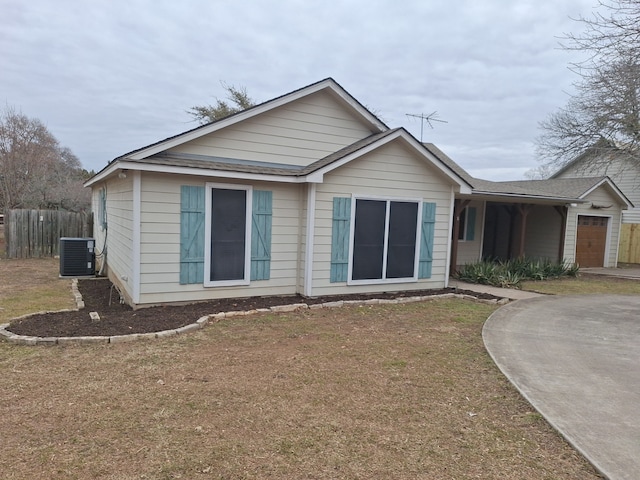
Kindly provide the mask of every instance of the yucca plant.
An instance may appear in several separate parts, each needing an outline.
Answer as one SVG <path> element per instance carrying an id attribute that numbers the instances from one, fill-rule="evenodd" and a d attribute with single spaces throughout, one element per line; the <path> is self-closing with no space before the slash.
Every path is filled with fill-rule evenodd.
<path id="1" fill-rule="evenodd" d="M 464 265 L 461 269 L 454 274 L 455 278 L 472 283 L 492 285 L 500 287 L 519 288 L 520 283 L 524 280 L 544 280 L 548 278 L 556 278 L 562 276 L 577 276 L 579 269 L 578 264 L 566 262 L 559 263 L 546 259 L 517 258 L 504 261 L 497 261 L 485 260 Z"/>

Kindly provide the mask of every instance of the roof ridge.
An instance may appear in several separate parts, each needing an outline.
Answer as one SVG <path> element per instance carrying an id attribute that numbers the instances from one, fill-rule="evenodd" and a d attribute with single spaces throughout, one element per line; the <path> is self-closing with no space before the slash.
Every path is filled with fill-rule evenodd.
<path id="1" fill-rule="evenodd" d="M 385 131 L 390 128 L 376 115 L 372 112 L 352 95 L 341 85 L 330 76 L 321 80 L 296 89 L 289 92 L 270 99 L 211 122 L 206 123 L 165 138 L 126 153 L 113 159 L 108 163 L 125 158 L 145 150 L 200 130 L 209 128 L 221 122 L 232 120 L 236 117 L 243 115 L 277 102 L 288 97 L 295 95 L 306 90 L 310 90 L 324 83 L 332 84 L 365 111 L 373 119 L 383 127 Z"/>

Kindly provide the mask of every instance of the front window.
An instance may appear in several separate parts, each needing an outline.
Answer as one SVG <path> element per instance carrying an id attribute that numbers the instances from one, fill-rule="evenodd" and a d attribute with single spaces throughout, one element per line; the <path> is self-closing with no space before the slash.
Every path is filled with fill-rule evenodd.
<path id="1" fill-rule="evenodd" d="M 403 200 L 356 198 L 353 214 L 352 248 L 350 284 L 365 283 L 375 283 L 399 281 L 416 280 L 417 276 L 419 235 L 420 231 L 418 222 L 421 217 L 421 203 L 417 200 Z"/>
<path id="2" fill-rule="evenodd" d="M 251 198 L 252 192 L 251 187 L 219 184 L 207 184 L 206 195 L 206 209 L 205 214 L 207 220 L 205 250 L 205 286 L 243 285 L 249 283 L 250 261 L 250 242 L 247 237 L 251 233 L 250 214 Z"/>

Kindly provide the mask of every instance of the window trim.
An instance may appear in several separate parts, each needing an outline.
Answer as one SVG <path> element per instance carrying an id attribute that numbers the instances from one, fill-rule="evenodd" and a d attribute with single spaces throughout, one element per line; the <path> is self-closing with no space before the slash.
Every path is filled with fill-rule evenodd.
<path id="1" fill-rule="evenodd" d="M 423 198 L 407 197 L 397 197 L 366 195 L 353 194 L 351 204 L 349 243 L 349 258 L 347 280 L 347 285 L 379 285 L 400 283 L 417 282 L 418 280 L 420 255 L 421 228 L 423 204 Z M 353 261 L 355 248 L 354 243 L 355 238 L 356 206 L 358 200 L 384 201 L 387 203 L 385 215 L 385 225 L 383 259 L 383 278 L 377 279 L 367 279 L 355 280 L 352 278 L 353 272 Z M 387 273 L 388 247 L 390 212 L 390 206 L 391 202 L 415 203 L 418 207 L 416 217 L 416 232 L 414 252 L 414 261 L 413 276 L 400 278 L 385 278 Z"/>
<path id="2" fill-rule="evenodd" d="M 458 242 L 472 242 L 477 241 L 476 227 L 477 219 L 477 215 L 478 209 L 474 204 L 465 206 L 459 214 L 459 223 Z M 470 214 L 473 209 L 472 223 L 469 222 Z M 469 234 L 469 230 L 470 224 L 472 227 L 471 235 Z"/>
<path id="3" fill-rule="evenodd" d="M 458 242 L 467 242 L 468 212 L 469 207 L 467 204 L 462 210 L 459 215 L 459 221 Z"/>
<path id="4" fill-rule="evenodd" d="M 205 183 L 205 237 L 204 268 L 204 287 L 216 287 L 250 285 L 251 259 L 252 205 L 252 199 L 253 187 L 249 185 L 227 184 L 212 182 Z M 212 193 L 213 189 L 242 190 L 246 191 L 245 222 L 245 247 L 244 270 L 244 278 L 240 279 L 211 281 L 211 233 L 212 223 L 211 219 L 212 211 Z"/>

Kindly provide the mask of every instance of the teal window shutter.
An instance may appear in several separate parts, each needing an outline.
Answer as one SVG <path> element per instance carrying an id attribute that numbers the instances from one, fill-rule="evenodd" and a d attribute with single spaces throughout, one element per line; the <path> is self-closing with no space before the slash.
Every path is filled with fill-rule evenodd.
<path id="1" fill-rule="evenodd" d="M 250 280 L 268 280 L 270 276 L 271 246 L 272 226 L 272 192 L 253 190 L 252 211 L 251 252 L 251 267 Z"/>
<path id="2" fill-rule="evenodd" d="M 421 235 L 419 263 L 418 278 L 430 278 L 431 274 L 433 257 L 433 249 L 435 226 L 435 221 L 436 203 L 423 202 L 421 229 Z"/>
<path id="3" fill-rule="evenodd" d="M 466 236 L 465 240 L 469 241 L 473 241 L 475 234 L 476 212 L 476 207 L 467 207 L 466 222 Z"/>
<path id="4" fill-rule="evenodd" d="M 200 186 L 183 186 L 181 188 L 180 238 L 180 284 L 195 284 L 204 282 L 205 220 L 205 188 Z"/>
<path id="5" fill-rule="evenodd" d="M 348 278 L 349 247 L 351 209 L 351 198 L 347 197 L 334 197 L 333 202 L 332 231 L 331 264 L 330 271 L 330 282 L 346 282 Z"/>

